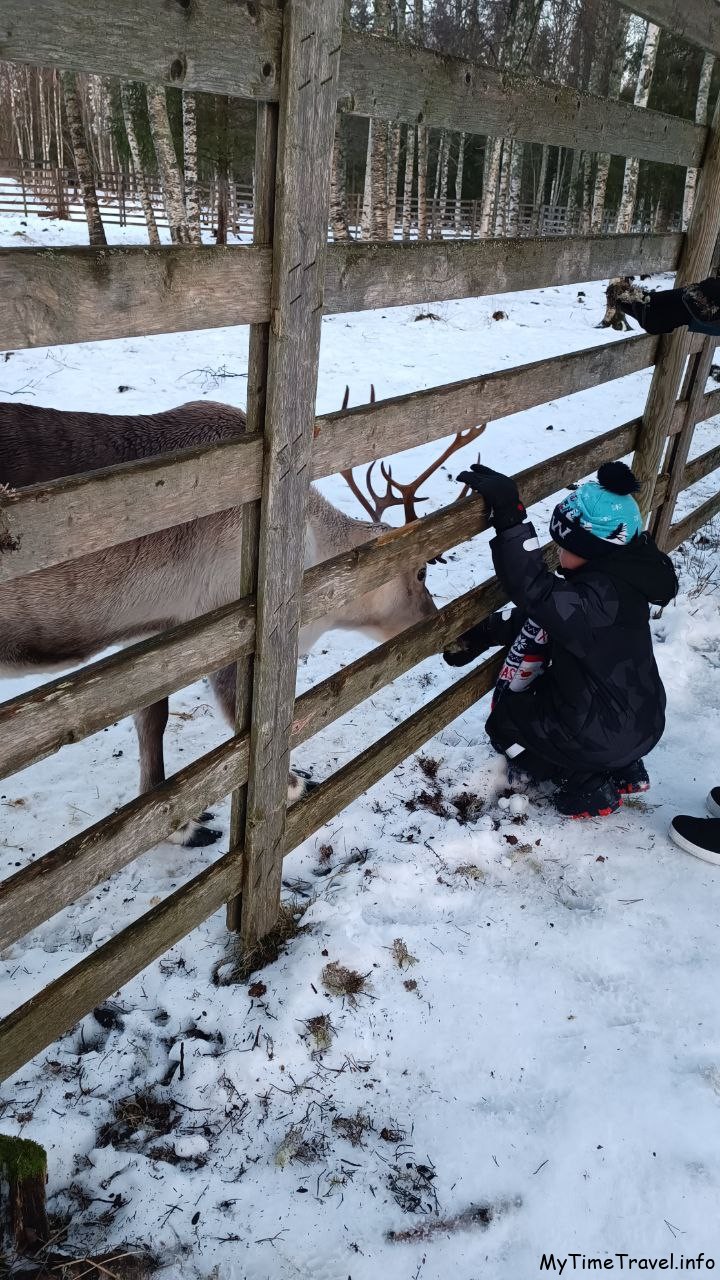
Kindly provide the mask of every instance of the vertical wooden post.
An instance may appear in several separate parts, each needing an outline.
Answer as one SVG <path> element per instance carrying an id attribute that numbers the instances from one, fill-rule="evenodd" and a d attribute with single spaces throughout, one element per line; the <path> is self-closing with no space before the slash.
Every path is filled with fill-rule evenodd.
<path id="1" fill-rule="evenodd" d="M 247 810 L 243 871 L 241 932 L 244 947 L 251 947 L 274 926 L 279 912 L 291 729 L 295 691 L 306 514 L 314 424 L 329 213 L 330 184 L 342 25 L 342 0 L 286 0 L 284 10 L 273 265 L 257 596 L 257 618 Z"/>
<path id="2" fill-rule="evenodd" d="M 717 345 L 717 337 L 708 337 L 701 350 L 692 360 L 683 415 L 683 422 L 680 432 L 671 439 L 667 459 L 668 485 L 666 495 L 652 523 L 653 536 L 660 547 L 664 548 L 671 526 L 674 512 L 698 417 L 707 379 Z"/>
<path id="3" fill-rule="evenodd" d="M 685 327 L 661 339 L 661 344 L 648 398 L 633 467 L 642 486 L 639 501 L 645 516 L 650 511 L 661 458 L 669 432 L 685 364 L 690 351 L 692 336 Z M 676 279 L 677 287 L 706 277 L 711 268 L 720 226 L 720 99 L 716 107 L 697 188 L 696 200 L 685 239 Z"/>
<path id="4" fill-rule="evenodd" d="M 272 103 L 261 103 L 257 106 L 253 216 L 253 244 L 272 245 L 275 202 L 279 107 Z M 255 324 L 250 329 L 247 393 L 247 429 L 251 432 L 263 432 L 265 427 L 270 329 L 270 324 Z M 240 597 L 256 593 L 259 544 L 259 503 L 248 503 L 242 507 L 242 542 L 239 591 Z M 239 661 L 237 669 L 235 725 L 237 734 L 249 728 L 252 701 L 254 662 L 252 657 Z M 244 841 L 247 809 L 247 786 L 233 793 L 231 804 L 230 849 L 241 849 Z M 242 895 L 227 903 L 227 928 L 239 932 L 242 916 Z"/>

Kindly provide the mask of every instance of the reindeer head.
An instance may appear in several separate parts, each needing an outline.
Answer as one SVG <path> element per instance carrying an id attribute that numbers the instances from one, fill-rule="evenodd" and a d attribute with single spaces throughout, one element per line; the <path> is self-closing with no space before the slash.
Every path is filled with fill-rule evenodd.
<path id="1" fill-rule="evenodd" d="M 391 507 L 402 507 L 406 525 L 419 519 L 416 505 L 429 499 L 418 495 L 418 489 L 455 453 L 479 437 L 485 429 L 486 423 L 459 432 L 433 463 L 411 482 L 402 483 L 394 479 L 389 463 L 380 460 L 380 471 L 385 485 L 384 492 L 377 491 L 373 484 L 373 473 L 378 460 L 372 462 L 365 472 L 365 493 L 361 490 L 355 479 L 352 468 L 343 470 L 341 474 L 362 507 L 368 514 L 379 533 L 391 527 L 382 524 L 383 514 Z M 372 629 L 376 636 L 386 640 L 435 613 L 437 608 L 426 585 L 427 563 L 445 563 L 441 555 L 434 560 L 415 564 L 362 600 L 368 601 L 370 596 L 376 597 L 374 603 L 381 606 L 384 620 Z M 346 389 L 342 408 L 346 409 L 349 402 L 349 388 Z M 464 488 L 456 501 L 462 501 L 469 490 Z M 374 385 L 371 389 L 371 405 L 376 401 Z"/>

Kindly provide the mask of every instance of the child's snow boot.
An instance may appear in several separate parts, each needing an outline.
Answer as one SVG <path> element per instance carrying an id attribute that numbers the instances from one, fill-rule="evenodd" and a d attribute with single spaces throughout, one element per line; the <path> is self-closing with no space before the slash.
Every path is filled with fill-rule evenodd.
<path id="1" fill-rule="evenodd" d="M 610 776 L 620 795 L 629 795 L 647 792 L 651 786 L 649 776 L 642 760 L 638 760 L 621 769 L 612 771 Z M 718 804 L 717 816 L 720 816 L 720 804 Z"/>
<path id="2" fill-rule="evenodd" d="M 554 806 L 561 815 L 576 819 L 585 819 L 609 816 L 620 808 L 623 800 L 614 782 L 608 774 L 593 774 L 569 779 L 557 792 L 553 799 Z"/>

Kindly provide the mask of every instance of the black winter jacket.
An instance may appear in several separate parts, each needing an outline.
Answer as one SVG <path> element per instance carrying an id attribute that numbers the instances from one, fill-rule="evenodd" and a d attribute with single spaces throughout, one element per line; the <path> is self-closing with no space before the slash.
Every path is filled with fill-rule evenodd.
<path id="1" fill-rule="evenodd" d="M 614 547 L 564 578 L 547 570 L 532 524 L 526 522 L 501 533 L 490 543 L 497 574 L 518 609 L 508 621 L 499 621 L 497 643 L 513 638 L 527 616 L 542 626 L 550 636 L 548 669 L 525 693 L 506 692 L 500 703 L 503 722 L 510 725 L 518 743 L 560 767 L 570 769 L 624 767 L 655 747 L 664 730 L 666 698 L 654 657 L 649 622 L 651 604 L 664 605 L 674 598 L 679 587 L 671 560 L 659 551 L 649 534 L 642 534 L 624 547 Z"/>

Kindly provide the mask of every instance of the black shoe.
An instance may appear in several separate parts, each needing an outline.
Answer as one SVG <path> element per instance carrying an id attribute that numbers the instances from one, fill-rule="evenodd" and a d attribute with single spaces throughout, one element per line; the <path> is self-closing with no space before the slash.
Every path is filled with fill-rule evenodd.
<path id="1" fill-rule="evenodd" d="M 609 816 L 620 808 L 623 800 L 613 781 L 606 775 L 592 775 L 581 783 L 569 781 L 554 795 L 553 802 L 556 809 L 561 815 L 576 819 L 603 817 Z"/>
<path id="2" fill-rule="evenodd" d="M 720 865 L 720 820 L 698 818 L 682 815 L 672 820 L 669 830 L 670 837 L 678 847 L 706 862 Z"/>
<path id="3" fill-rule="evenodd" d="M 713 787 L 706 798 L 706 808 L 709 815 L 714 818 L 720 818 L 720 787 Z"/>
<path id="4" fill-rule="evenodd" d="M 629 795 L 647 792 L 651 786 L 649 776 L 642 760 L 638 760 L 620 770 L 613 770 L 610 776 L 620 795 Z M 720 801 L 718 802 L 717 816 L 720 817 Z"/>

